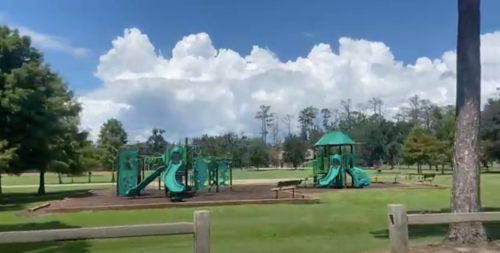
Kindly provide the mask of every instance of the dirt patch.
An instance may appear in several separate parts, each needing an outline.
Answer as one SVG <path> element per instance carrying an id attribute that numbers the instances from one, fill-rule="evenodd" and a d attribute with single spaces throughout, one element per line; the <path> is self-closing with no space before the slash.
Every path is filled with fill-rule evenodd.
<path id="1" fill-rule="evenodd" d="M 476 245 L 464 245 L 444 244 L 440 244 L 421 246 L 410 247 L 410 253 L 496 253 L 500 252 L 500 243 L 497 241 L 493 241 L 493 242 Z"/>
<path id="2" fill-rule="evenodd" d="M 296 190 L 294 195 L 288 190 L 279 192 L 278 199 L 275 192 L 270 190 L 275 186 L 267 185 L 239 185 L 231 187 L 220 187 L 219 192 L 215 192 L 214 187 L 210 193 L 206 190 L 198 191 L 194 197 L 184 199 L 184 202 L 176 203 L 171 202 L 162 190 L 152 188 L 144 190 L 140 196 L 133 198 L 119 197 L 111 190 L 99 190 L 89 191 L 86 195 L 82 195 L 66 198 L 63 200 L 51 202 L 48 206 L 30 212 L 31 215 L 46 213 L 116 210 L 147 209 L 156 208 L 189 207 L 217 206 L 226 205 L 269 204 L 306 204 L 319 203 L 319 199 L 312 196 L 313 194 L 327 192 L 338 192 L 343 190 L 327 188 L 301 187 Z M 361 190 L 387 189 L 389 188 L 424 189 L 441 189 L 442 187 L 431 186 L 419 184 L 379 183 L 374 183 L 369 187 L 358 189 L 343 189 L 348 191 Z"/>
<path id="3" fill-rule="evenodd" d="M 361 188 L 354 188 L 353 189 L 351 185 L 347 185 L 346 189 L 319 188 L 311 186 L 302 187 L 298 189 L 298 193 L 299 192 L 306 195 L 311 194 L 324 193 L 328 192 L 343 191 L 345 190 L 350 191 L 359 191 L 383 189 L 385 190 L 390 189 L 447 189 L 447 187 L 432 185 L 416 183 L 391 183 L 377 182 L 373 182 L 369 187 Z"/>
<path id="4" fill-rule="evenodd" d="M 410 246 L 410 250 L 409 253 L 496 253 L 500 252 L 500 241 L 496 240 L 497 241 L 491 241 L 486 243 L 475 245 L 453 244 L 448 243 L 436 244 L 419 244 Z M 386 250 L 382 251 L 375 252 L 378 253 L 390 253 L 390 250 Z"/>
<path id="5" fill-rule="evenodd" d="M 133 198 L 121 197 L 117 197 L 113 191 L 107 190 L 96 190 L 91 192 L 89 196 L 74 198 L 69 198 L 59 201 L 53 202 L 45 208 L 32 212 L 37 214 L 44 213 L 73 212 L 86 211 L 119 210 L 161 208 L 184 207 L 218 206 L 223 205 L 267 204 L 308 204 L 319 203 L 319 199 L 296 192 L 294 198 L 291 191 L 280 191 L 277 199 L 274 191 L 271 191 L 272 186 L 234 186 L 232 187 L 220 187 L 219 192 L 199 191 L 194 197 L 184 199 L 184 202 L 176 203 L 171 202 L 165 195 L 163 191 L 155 189 L 148 189 L 143 191 L 140 196 Z"/>

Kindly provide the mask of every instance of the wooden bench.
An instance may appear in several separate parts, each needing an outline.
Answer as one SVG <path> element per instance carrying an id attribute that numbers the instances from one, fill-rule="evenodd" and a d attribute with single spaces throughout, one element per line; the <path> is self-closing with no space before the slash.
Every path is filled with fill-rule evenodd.
<path id="1" fill-rule="evenodd" d="M 422 183 L 427 182 L 429 182 L 430 185 L 432 185 L 432 182 L 435 178 L 436 174 L 434 173 L 407 173 L 409 174 L 405 174 L 406 179 L 409 180 L 415 180 Z"/>
<path id="2" fill-rule="evenodd" d="M 277 187 L 271 189 L 271 191 L 275 191 L 276 194 L 275 197 L 277 200 L 279 197 L 279 192 L 283 190 L 292 190 L 292 198 L 295 198 L 295 189 L 304 181 L 302 180 L 290 180 L 288 181 L 281 181 L 277 183 Z"/>
<path id="3" fill-rule="evenodd" d="M 405 180 L 410 180 L 417 179 L 423 176 L 424 175 L 426 174 L 420 173 L 405 173 Z"/>
<path id="4" fill-rule="evenodd" d="M 393 184 L 394 184 L 398 183 L 401 175 L 401 172 L 389 172 L 383 173 L 380 169 L 376 171 L 371 178 L 373 182 L 380 182 L 378 181 L 379 179 L 379 175 L 384 175 L 388 177 L 394 175 L 394 177 Z M 381 182 L 383 182 L 383 181 L 379 181 Z"/>
<path id="5" fill-rule="evenodd" d="M 432 185 L 432 182 L 435 178 L 436 174 L 424 174 L 418 181 L 422 183 L 427 182 L 429 182 L 430 185 Z"/>

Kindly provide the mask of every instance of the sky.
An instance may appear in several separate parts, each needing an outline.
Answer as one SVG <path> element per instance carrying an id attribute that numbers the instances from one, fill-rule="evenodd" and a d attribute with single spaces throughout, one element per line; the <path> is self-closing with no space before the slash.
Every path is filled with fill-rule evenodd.
<path id="1" fill-rule="evenodd" d="M 204 134 L 218 134 L 229 132 L 257 134 L 260 126 L 253 116 L 261 104 L 269 105 L 278 115 L 297 114 L 299 110 L 310 105 L 320 108 L 336 108 L 342 99 L 352 99 L 353 103 L 364 103 L 373 97 L 382 98 L 388 110 L 404 106 L 410 96 L 417 95 L 440 104 L 452 104 L 455 99 L 455 77 L 457 14 L 457 0 L 438 1 L 434 0 L 405 1 L 397 0 L 372 1 L 368 0 L 334 1 L 328 0 L 291 1 L 277 0 L 236 1 L 232 0 L 147 0 L 72 0 L 2 0 L 0 7 L 0 23 L 19 29 L 21 33 L 32 37 L 34 45 L 43 51 L 47 62 L 65 78 L 83 106 L 82 128 L 89 130 L 94 138 L 103 122 L 110 118 L 116 118 L 122 121 L 131 141 L 146 139 L 153 127 L 165 129 L 167 138 L 171 140 Z M 482 0 L 482 62 L 483 66 L 482 95 L 483 101 L 500 86 L 500 18 L 497 14 L 500 4 L 499 0 Z"/>

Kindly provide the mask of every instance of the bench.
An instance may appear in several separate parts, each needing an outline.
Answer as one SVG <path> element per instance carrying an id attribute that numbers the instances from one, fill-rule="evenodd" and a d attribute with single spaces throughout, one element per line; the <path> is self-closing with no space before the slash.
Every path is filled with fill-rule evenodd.
<path id="1" fill-rule="evenodd" d="M 279 192 L 283 190 L 292 190 L 292 198 L 295 198 L 295 189 L 304 181 L 302 180 L 290 180 L 288 181 L 281 181 L 277 183 L 277 187 L 271 189 L 271 191 L 275 191 L 276 194 L 275 197 L 277 200 L 279 197 Z"/>
<path id="2" fill-rule="evenodd" d="M 436 174 L 423 174 L 423 175 L 418 181 L 422 183 L 427 182 L 429 182 L 430 185 L 432 185 L 432 182 L 435 178 Z"/>
<path id="3" fill-rule="evenodd" d="M 378 181 L 379 179 L 379 175 L 386 176 L 382 178 L 388 177 L 394 175 L 393 185 L 399 183 L 400 175 L 401 177 L 401 172 L 389 172 L 383 173 L 380 169 L 376 171 L 371 178 L 373 182 L 380 182 Z M 383 182 L 383 181 L 379 181 L 381 182 Z"/>

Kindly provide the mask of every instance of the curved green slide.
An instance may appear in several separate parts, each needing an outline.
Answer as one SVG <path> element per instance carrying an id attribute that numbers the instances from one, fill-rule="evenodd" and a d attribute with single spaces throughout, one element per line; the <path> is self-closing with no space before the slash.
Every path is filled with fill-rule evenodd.
<path id="1" fill-rule="evenodd" d="M 185 185 L 181 184 L 176 180 L 175 176 L 177 171 L 182 165 L 182 161 L 181 161 L 177 164 L 173 164 L 170 162 L 168 167 L 165 173 L 164 174 L 163 179 L 166 189 L 167 187 L 170 192 L 176 193 L 183 192 L 185 189 Z"/>
<path id="2" fill-rule="evenodd" d="M 327 175 L 322 178 L 318 180 L 318 185 L 321 186 L 325 186 L 329 185 L 332 181 L 339 173 L 340 166 L 333 167 L 332 165 L 329 170 L 327 174 Z"/>
<path id="3" fill-rule="evenodd" d="M 370 179 L 367 173 L 363 170 L 359 168 L 355 167 L 352 168 L 347 170 L 346 172 L 352 177 L 353 181 L 353 187 L 356 188 L 361 188 L 367 186 L 369 186 L 371 183 Z"/>

